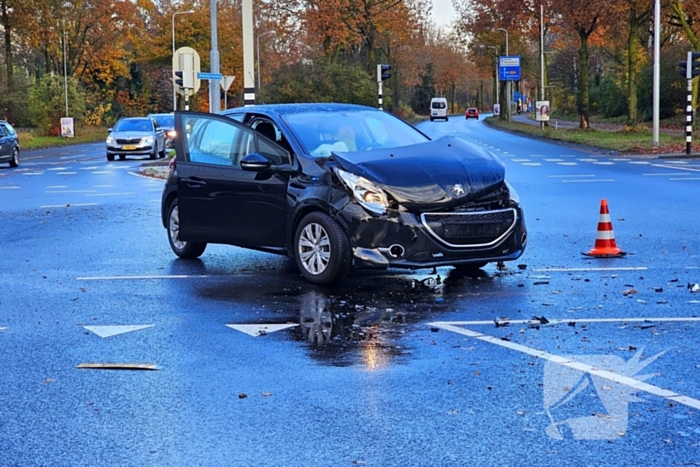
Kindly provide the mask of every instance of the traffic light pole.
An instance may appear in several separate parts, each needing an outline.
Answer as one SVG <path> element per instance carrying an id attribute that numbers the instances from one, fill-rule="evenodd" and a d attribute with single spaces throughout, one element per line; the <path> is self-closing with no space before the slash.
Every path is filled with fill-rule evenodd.
<path id="1" fill-rule="evenodd" d="M 382 81 L 378 81 L 378 108 L 383 111 L 383 90 Z"/>
<path id="2" fill-rule="evenodd" d="M 687 78 L 687 92 L 686 121 L 686 154 L 691 155 L 692 134 L 693 120 L 692 95 L 692 78 Z"/>

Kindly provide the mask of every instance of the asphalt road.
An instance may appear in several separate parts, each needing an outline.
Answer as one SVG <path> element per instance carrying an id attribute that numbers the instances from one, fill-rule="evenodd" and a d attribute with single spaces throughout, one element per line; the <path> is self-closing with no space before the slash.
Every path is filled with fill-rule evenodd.
<path id="1" fill-rule="evenodd" d="M 499 155 L 524 204 L 530 239 L 525 255 L 502 271 L 490 264 L 477 277 L 465 277 L 450 269 L 352 274 L 339 288 L 323 289 L 306 284 L 288 259 L 212 244 L 198 262 L 174 259 L 159 219 L 161 181 L 139 176 L 139 160 L 106 162 L 101 144 L 25 154 L 19 169 L 0 168 L 0 236 L 3 240 L 0 269 L 0 465 L 354 466 L 573 465 L 667 466 L 700 464 L 700 409 L 698 319 L 700 296 L 689 289 L 699 280 L 700 161 L 601 157 L 492 130 L 479 121 L 452 118 L 449 122 L 425 122 L 419 128 L 431 135 L 456 134 Z M 592 259 L 581 254 L 594 247 L 601 199 L 609 204 L 616 242 L 628 255 L 619 259 Z M 86 369 L 85 364 L 152 365 L 153 369 Z"/>

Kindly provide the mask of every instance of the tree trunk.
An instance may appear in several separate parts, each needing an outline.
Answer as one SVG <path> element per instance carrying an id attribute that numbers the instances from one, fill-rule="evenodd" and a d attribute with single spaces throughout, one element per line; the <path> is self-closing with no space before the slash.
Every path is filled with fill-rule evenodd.
<path id="1" fill-rule="evenodd" d="M 0 0 L 0 4 L 2 19 L 2 23 L 4 31 L 5 53 L 6 77 L 8 89 L 8 93 L 12 96 L 11 92 L 13 88 L 13 60 L 12 49 L 11 32 L 12 28 L 9 20 L 7 0 Z"/>
<path id="2" fill-rule="evenodd" d="M 637 66 L 638 44 L 639 19 L 634 10 L 630 8 L 630 17 L 628 41 L 628 79 L 627 88 L 628 112 L 627 125 L 632 127 L 636 125 L 638 120 L 637 103 Z"/>
<path id="3" fill-rule="evenodd" d="M 579 52 L 580 59 L 579 61 L 580 83 L 579 95 L 580 123 L 580 129 L 588 129 L 590 125 L 589 114 L 589 85 L 588 68 L 589 56 L 587 40 L 589 35 L 582 29 L 580 29 L 579 34 L 581 46 Z"/>

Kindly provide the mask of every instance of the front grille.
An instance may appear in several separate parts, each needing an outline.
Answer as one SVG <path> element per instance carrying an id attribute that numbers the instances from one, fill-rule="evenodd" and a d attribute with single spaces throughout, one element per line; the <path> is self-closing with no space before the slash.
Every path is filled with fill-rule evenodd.
<path id="1" fill-rule="evenodd" d="M 422 223 L 433 237 L 446 245 L 453 247 L 476 248 L 491 247 L 501 242 L 513 229 L 517 220 L 517 211 L 513 208 L 499 210 L 452 213 L 424 213 L 420 215 Z"/>
<path id="2" fill-rule="evenodd" d="M 120 138 L 116 139 L 117 144 L 123 145 L 134 144 L 138 144 L 142 141 L 140 137 L 138 138 Z"/>

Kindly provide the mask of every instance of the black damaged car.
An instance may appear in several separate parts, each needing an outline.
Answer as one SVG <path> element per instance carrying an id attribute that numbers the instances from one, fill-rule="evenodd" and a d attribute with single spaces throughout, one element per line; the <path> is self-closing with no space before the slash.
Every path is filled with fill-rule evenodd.
<path id="1" fill-rule="evenodd" d="M 162 219 L 173 253 L 182 258 L 199 258 L 208 243 L 227 244 L 293 257 L 302 275 L 313 284 L 331 284 L 341 280 L 354 268 L 426 268 L 449 266 L 471 272 L 491 262 L 515 260 L 523 253 L 528 236 L 518 196 L 505 179 L 505 168 L 495 155 L 454 136 L 432 140 L 412 126 L 386 112 L 369 107 L 347 104 L 276 104 L 229 109 L 220 114 L 175 112 L 176 152 L 162 197 Z"/>

